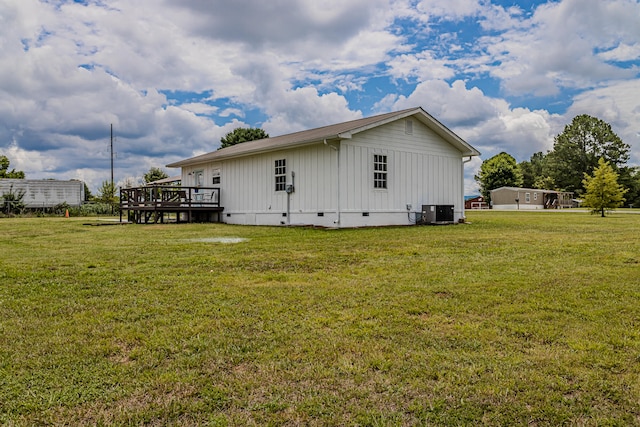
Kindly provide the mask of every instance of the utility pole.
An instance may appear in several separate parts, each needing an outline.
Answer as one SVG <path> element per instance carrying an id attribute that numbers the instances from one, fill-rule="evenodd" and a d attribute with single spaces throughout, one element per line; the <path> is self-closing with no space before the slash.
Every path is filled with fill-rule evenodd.
<path id="1" fill-rule="evenodd" d="M 114 169 L 113 148 L 113 124 L 111 124 L 110 133 L 110 144 L 111 164 L 111 185 L 113 188 L 114 182 Z"/>
<path id="2" fill-rule="evenodd" d="M 112 197 L 115 197 L 114 176 L 114 166 L 113 139 L 113 124 L 111 124 L 110 129 L 110 146 L 111 168 L 111 185 Z M 111 214 L 114 215 L 114 211 L 113 200 L 111 202 Z"/>

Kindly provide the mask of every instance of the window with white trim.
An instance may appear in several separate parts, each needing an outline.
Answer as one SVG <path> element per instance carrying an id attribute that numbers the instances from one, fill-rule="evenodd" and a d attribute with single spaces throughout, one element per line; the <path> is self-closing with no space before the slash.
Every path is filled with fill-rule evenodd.
<path id="1" fill-rule="evenodd" d="M 221 174 L 220 169 L 213 169 L 212 172 L 212 184 L 215 185 L 220 184 L 221 182 Z"/>
<path id="2" fill-rule="evenodd" d="M 275 191 L 286 191 L 286 159 L 275 160 Z"/>
<path id="3" fill-rule="evenodd" d="M 528 193 L 525 193 L 525 203 L 530 203 L 530 193 L 526 192 Z"/>
<path id="4" fill-rule="evenodd" d="M 373 181 L 375 189 L 387 189 L 387 155 L 374 154 L 374 179 Z"/>
<path id="5" fill-rule="evenodd" d="M 533 193 L 534 197 L 533 196 L 534 201 L 537 201 L 538 197 L 538 193 L 536 192 Z"/>

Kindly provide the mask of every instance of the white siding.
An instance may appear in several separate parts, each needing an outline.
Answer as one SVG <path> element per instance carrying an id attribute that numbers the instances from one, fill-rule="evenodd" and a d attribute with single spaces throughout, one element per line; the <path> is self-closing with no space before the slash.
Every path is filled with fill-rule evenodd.
<path id="1" fill-rule="evenodd" d="M 228 160 L 207 165 L 205 169 L 205 182 L 211 183 L 210 173 L 214 169 L 219 168 L 221 172 L 221 204 L 224 208 L 223 217 L 224 222 L 244 224 L 320 224 L 330 226 L 335 219 L 337 200 L 337 153 L 327 145 L 319 144 L 297 149 L 280 151 Z M 275 160 L 286 159 L 287 184 L 295 183 L 295 190 L 289 197 L 289 212 L 287 212 L 287 193 L 283 191 L 275 191 Z M 318 212 L 324 213 L 322 217 L 317 216 Z"/>
<path id="2" fill-rule="evenodd" d="M 348 165 L 341 170 L 341 184 L 345 190 L 341 194 L 342 213 L 370 212 L 370 218 L 363 217 L 363 221 L 372 222 L 371 218 L 375 213 L 386 214 L 398 213 L 398 221 L 409 223 L 407 205 L 411 205 L 411 212 L 419 211 L 422 205 L 433 204 L 455 205 L 456 219 L 462 216 L 462 182 L 463 176 L 461 154 L 422 124 L 414 121 L 412 135 L 405 134 L 405 121 L 401 120 L 357 135 L 351 140 L 343 141 L 341 149 L 341 164 Z M 382 154 L 387 156 L 388 166 L 388 188 L 384 190 L 373 188 L 373 154 Z"/>

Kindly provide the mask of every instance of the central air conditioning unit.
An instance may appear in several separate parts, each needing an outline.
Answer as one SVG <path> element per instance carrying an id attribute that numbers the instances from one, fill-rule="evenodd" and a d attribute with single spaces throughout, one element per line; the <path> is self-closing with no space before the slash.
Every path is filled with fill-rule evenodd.
<path id="1" fill-rule="evenodd" d="M 418 218 L 417 224 L 427 224 L 431 225 L 446 224 L 450 224 L 454 223 L 454 205 L 423 205 Z"/>

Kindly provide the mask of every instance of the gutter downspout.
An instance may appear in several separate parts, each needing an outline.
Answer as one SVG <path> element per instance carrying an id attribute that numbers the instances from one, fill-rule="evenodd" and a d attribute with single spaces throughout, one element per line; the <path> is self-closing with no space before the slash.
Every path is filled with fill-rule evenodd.
<path id="1" fill-rule="evenodd" d="M 472 156 L 470 156 L 465 160 L 463 157 L 462 164 L 462 179 L 463 177 L 461 184 L 462 203 L 462 207 L 461 211 L 462 215 L 461 220 L 466 221 L 465 207 L 464 184 L 464 165 L 472 160 Z"/>
<path id="2" fill-rule="evenodd" d="M 340 181 L 340 151 L 338 147 L 328 144 L 326 139 L 324 139 L 324 145 L 325 145 L 336 151 L 337 157 L 337 199 L 336 212 L 337 216 L 334 224 L 338 227 L 340 227 L 341 216 L 340 199 L 340 186 L 341 188 Z"/>

